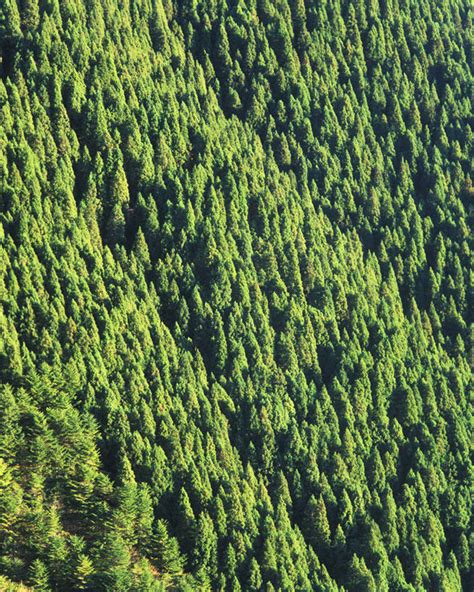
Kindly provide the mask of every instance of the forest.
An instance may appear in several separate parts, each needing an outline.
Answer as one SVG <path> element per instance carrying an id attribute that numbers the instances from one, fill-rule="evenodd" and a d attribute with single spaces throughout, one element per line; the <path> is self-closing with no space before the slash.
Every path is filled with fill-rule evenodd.
<path id="1" fill-rule="evenodd" d="M 474 590 L 472 346 L 472 233 L 473 81 L 472 6 L 468 0 L 0 0 L 0 590 L 7 592 L 419 592 L 458 592 Z"/>

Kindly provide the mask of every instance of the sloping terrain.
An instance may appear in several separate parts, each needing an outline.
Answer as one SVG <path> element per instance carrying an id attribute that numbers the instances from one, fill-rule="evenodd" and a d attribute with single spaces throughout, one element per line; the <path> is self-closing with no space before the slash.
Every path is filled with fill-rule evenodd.
<path id="1" fill-rule="evenodd" d="M 469 404 L 469 241 L 468 200 L 472 198 L 472 65 L 469 4 L 466 0 L 1 0 L 0 17 L 0 575 L 38 590 L 142 591 L 179 590 L 261 591 L 457 591 L 471 589 L 472 408 Z"/>

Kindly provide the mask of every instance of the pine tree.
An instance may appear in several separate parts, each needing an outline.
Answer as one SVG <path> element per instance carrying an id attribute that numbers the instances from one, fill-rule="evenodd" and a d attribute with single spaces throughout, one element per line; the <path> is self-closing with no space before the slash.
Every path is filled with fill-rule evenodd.
<path id="1" fill-rule="evenodd" d="M 75 569 L 74 578 L 75 586 L 80 590 L 89 590 L 91 585 L 91 577 L 94 572 L 94 567 L 90 559 L 87 555 L 82 554 L 78 559 L 77 565 Z"/>
<path id="2" fill-rule="evenodd" d="M 170 574 L 176 574 L 182 572 L 184 565 L 184 559 L 180 552 L 178 543 L 176 539 L 168 534 L 168 530 L 166 524 L 163 520 L 158 520 L 155 524 L 153 534 L 150 541 L 150 557 L 160 570 Z"/>
<path id="3" fill-rule="evenodd" d="M 38 559 L 35 559 L 31 565 L 29 569 L 29 580 L 31 584 L 34 588 L 34 590 L 38 590 L 38 592 L 50 592 L 51 589 L 49 581 L 49 577 L 48 570 L 44 563 Z"/>

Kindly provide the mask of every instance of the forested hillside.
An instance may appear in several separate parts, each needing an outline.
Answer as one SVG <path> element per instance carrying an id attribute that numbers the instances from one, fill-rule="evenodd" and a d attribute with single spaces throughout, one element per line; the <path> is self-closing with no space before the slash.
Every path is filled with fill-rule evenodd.
<path id="1" fill-rule="evenodd" d="M 472 481 L 472 408 L 469 398 L 469 303 L 472 128 L 472 35 L 468 0 L 0 0 L 0 590 L 146 592 L 181 591 L 278 592 L 340 591 L 397 592 L 473 590 Z"/>

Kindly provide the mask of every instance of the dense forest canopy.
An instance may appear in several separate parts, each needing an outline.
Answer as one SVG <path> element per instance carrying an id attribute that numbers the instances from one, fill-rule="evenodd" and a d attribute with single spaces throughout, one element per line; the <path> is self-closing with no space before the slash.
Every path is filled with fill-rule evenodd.
<path id="1" fill-rule="evenodd" d="M 469 401 L 469 305 L 470 243 L 468 203 L 472 198 L 472 42 L 469 0 L 0 0 L 0 589 L 12 591 L 283 591 L 454 592 L 473 589 L 472 482 L 472 408 Z"/>

